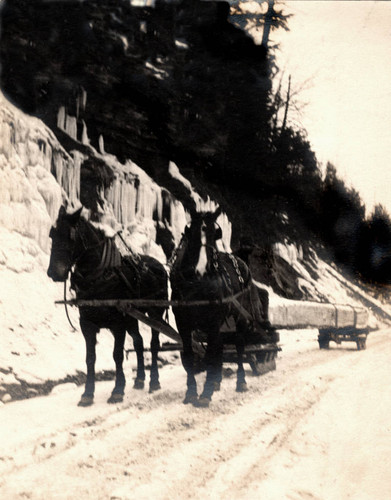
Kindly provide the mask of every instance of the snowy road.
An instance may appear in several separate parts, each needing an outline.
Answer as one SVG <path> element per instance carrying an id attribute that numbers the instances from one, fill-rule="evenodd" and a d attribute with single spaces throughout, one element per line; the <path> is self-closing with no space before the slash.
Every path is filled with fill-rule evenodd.
<path id="1" fill-rule="evenodd" d="M 235 393 L 235 377 L 225 378 L 209 409 L 197 409 L 181 404 L 185 388 L 185 374 L 180 366 L 166 366 L 161 372 L 162 391 L 153 395 L 131 389 L 130 373 L 125 403 L 115 406 L 105 404 L 112 387 L 111 381 L 97 384 L 96 403 L 88 409 L 75 406 L 83 389 L 70 386 L 49 396 L 11 403 L 0 408 L 1 433 L 0 470 L 0 497 L 9 500 L 22 498 L 37 499 L 220 499 L 314 499 L 335 500 L 358 499 L 385 500 L 391 497 L 391 329 L 369 335 L 366 351 L 357 351 L 355 344 L 332 345 L 329 351 L 319 351 L 314 332 L 282 332 L 281 338 L 283 350 L 277 362 L 277 370 L 259 378 L 248 375 L 249 393 Z"/>

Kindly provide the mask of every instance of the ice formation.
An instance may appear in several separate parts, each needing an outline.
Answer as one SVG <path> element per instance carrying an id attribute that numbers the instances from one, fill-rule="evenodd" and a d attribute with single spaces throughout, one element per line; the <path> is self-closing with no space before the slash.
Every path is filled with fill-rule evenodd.
<path id="1" fill-rule="evenodd" d="M 40 120 L 26 115 L 16 108 L 1 94 L 0 99 L 0 170 L 1 174 L 0 193 L 0 227 L 9 237 L 2 236 L 3 245 L 0 257 L 0 264 L 15 270 L 31 270 L 34 265 L 25 255 L 31 253 L 41 264 L 46 260 L 36 258 L 40 251 L 47 255 L 50 250 L 49 230 L 56 218 L 60 206 L 65 199 L 72 208 L 80 205 L 80 173 L 85 155 L 75 150 L 68 153 L 63 149 L 52 132 Z M 103 226 L 122 229 L 134 251 L 153 254 L 161 260 L 166 260 L 163 251 L 155 244 L 157 224 L 170 230 L 177 245 L 180 240 L 183 230 L 189 219 L 182 204 L 165 189 L 160 187 L 140 168 L 130 160 L 123 165 L 114 156 L 104 152 L 103 136 L 100 141 L 100 152 L 89 146 L 92 155 L 104 161 L 114 171 L 114 181 L 110 187 L 100 193 L 104 203 Z M 65 106 L 58 110 L 57 126 L 75 140 L 80 136 L 83 144 L 89 145 L 87 126 L 82 121 L 82 133 L 78 134 L 77 117 L 68 115 Z M 83 89 L 77 99 L 77 113 L 86 107 L 87 95 Z M 205 202 L 194 194 L 200 209 L 215 209 L 215 204 L 209 200 Z M 228 219 L 222 218 L 222 224 L 229 228 Z"/>
<path id="2" fill-rule="evenodd" d="M 9 237 L 3 240 L 2 250 L 3 254 L 2 264 L 12 266 L 12 260 L 18 260 L 31 252 L 42 251 L 47 253 L 50 248 L 48 235 L 50 227 L 55 219 L 63 199 L 62 189 L 53 176 L 52 172 L 61 172 L 64 179 L 68 178 L 67 172 L 74 167 L 74 161 L 59 144 L 54 135 L 40 120 L 26 115 L 9 103 L 2 93 L 0 94 L 0 224 L 3 232 L 7 232 Z M 26 238 L 34 240 L 38 244 L 36 248 L 26 244 Z M 15 238 L 20 240 L 20 247 L 11 242 Z M 74 190 L 77 195 L 77 185 Z"/>
<path id="3" fill-rule="evenodd" d="M 174 162 L 170 162 L 169 167 L 169 172 L 172 177 L 178 180 L 189 190 L 190 194 L 194 201 L 196 206 L 196 210 L 202 212 L 211 211 L 215 211 L 218 207 L 217 203 L 212 200 L 208 197 L 204 199 L 195 191 L 189 180 L 184 177 L 180 172 L 177 166 Z M 232 233 L 232 226 L 226 214 L 223 213 L 218 216 L 217 223 L 221 227 L 223 238 L 217 242 L 217 244 L 220 250 L 229 252 L 231 248 L 230 246 Z"/>

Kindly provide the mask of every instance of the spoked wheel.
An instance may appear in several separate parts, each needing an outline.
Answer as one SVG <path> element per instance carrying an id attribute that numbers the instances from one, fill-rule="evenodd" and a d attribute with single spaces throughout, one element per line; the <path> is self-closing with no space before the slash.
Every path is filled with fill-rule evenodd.
<path id="1" fill-rule="evenodd" d="M 327 333 L 323 333 L 323 332 L 318 335 L 318 341 L 320 350 L 321 349 L 329 349 L 330 337 L 331 336 Z"/>

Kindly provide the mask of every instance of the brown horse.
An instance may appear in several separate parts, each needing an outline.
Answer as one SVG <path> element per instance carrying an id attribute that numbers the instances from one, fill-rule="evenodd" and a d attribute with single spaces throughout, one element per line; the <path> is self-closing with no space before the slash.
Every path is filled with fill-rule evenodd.
<path id="1" fill-rule="evenodd" d="M 81 209 L 73 214 L 67 214 L 65 209 L 61 206 L 56 224 L 51 230 L 52 247 L 48 275 L 55 281 L 65 281 L 71 271 L 71 282 L 78 299 L 98 300 L 103 299 L 123 299 L 142 298 L 167 300 L 167 274 L 163 266 L 157 260 L 147 256 L 121 256 L 113 238 L 109 238 L 101 231 L 81 216 Z M 116 367 L 116 379 L 114 388 L 108 402 L 115 403 L 123 401 L 125 378 L 123 370 L 124 346 L 126 331 L 130 334 L 133 340 L 138 363 L 134 388 L 143 389 L 145 380 L 143 339 L 139 332 L 137 319 L 124 314 L 113 307 L 80 307 L 80 325 L 86 344 L 87 379 L 84 392 L 78 406 L 87 406 L 93 403 L 95 384 L 96 336 L 101 328 L 110 329 L 115 339 L 113 355 Z M 160 388 L 157 360 L 159 349 L 159 332 L 152 329 L 151 351 L 152 361 L 149 388 L 151 392 Z M 144 311 L 153 319 L 161 319 L 164 311 L 162 307 L 150 307 Z"/>
<path id="2" fill-rule="evenodd" d="M 231 254 L 217 251 L 216 242 L 221 236 L 221 229 L 215 221 L 221 212 L 219 209 L 215 212 L 198 213 L 193 210 L 191 224 L 186 229 L 171 270 L 172 300 L 194 301 L 194 305 L 183 307 L 178 306 L 173 308 L 177 326 L 183 342 L 183 365 L 187 373 L 187 390 L 184 402 L 204 407 L 209 406 L 213 392 L 219 389 L 222 376 L 223 346 L 223 335 L 219 332 L 225 320 L 232 316 L 236 324 L 236 331 L 233 341 L 236 345 L 238 364 L 236 391 L 247 391 L 243 359 L 247 331 L 253 330 L 263 321 L 259 299 L 254 287 L 249 269 L 243 261 Z M 207 348 L 205 358 L 207 373 L 202 395 L 198 398 L 196 380 L 194 374 L 194 356 L 192 346 L 192 332 L 202 331 L 207 336 Z M 248 315 L 243 315 L 230 298 L 235 296 L 245 310 L 250 312 L 252 319 L 249 323 Z M 203 305 L 204 301 L 213 301 L 213 304 Z"/>

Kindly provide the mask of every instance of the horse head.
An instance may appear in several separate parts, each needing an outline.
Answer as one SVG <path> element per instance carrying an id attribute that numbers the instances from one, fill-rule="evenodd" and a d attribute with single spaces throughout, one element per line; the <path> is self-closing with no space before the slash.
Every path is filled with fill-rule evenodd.
<path id="1" fill-rule="evenodd" d="M 59 214 L 56 223 L 51 229 L 49 236 L 52 241 L 52 246 L 49 265 L 47 273 L 50 278 L 57 282 L 65 281 L 71 268 L 74 263 L 74 259 L 76 242 L 77 226 L 80 220 L 82 208 L 71 214 L 68 213 L 63 205 L 59 210 Z"/>
<path id="2" fill-rule="evenodd" d="M 214 258 L 217 254 L 216 240 L 223 238 L 221 228 L 217 223 L 217 219 L 221 213 L 221 209 L 219 208 L 214 212 L 197 212 L 194 210 L 191 211 L 191 224 L 185 228 L 185 236 L 189 258 L 193 263 L 193 267 L 198 275 L 203 276 L 208 269 L 213 265 Z"/>

